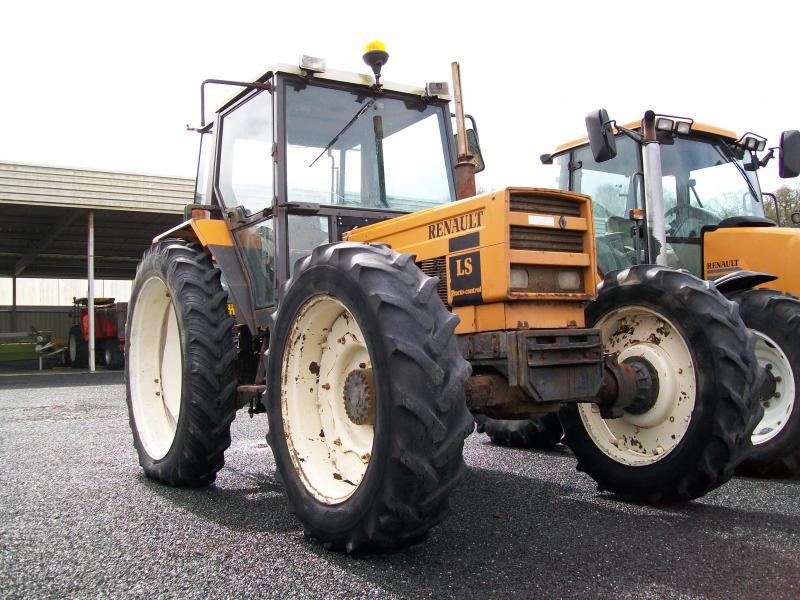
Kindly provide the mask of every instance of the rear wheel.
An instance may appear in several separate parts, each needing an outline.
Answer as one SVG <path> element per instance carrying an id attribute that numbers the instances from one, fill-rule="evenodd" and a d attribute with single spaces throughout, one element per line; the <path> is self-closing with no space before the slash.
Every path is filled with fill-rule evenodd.
<path id="1" fill-rule="evenodd" d="M 270 349 L 268 388 L 269 441 L 292 508 L 309 535 L 322 541 L 327 548 L 351 552 L 361 549 L 384 551 L 414 542 L 447 515 L 449 493 L 464 473 L 463 442 L 474 426 L 464 400 L 464 383 L 470 369 L 457 348 L 454 333 L 458 318 L 447 311 L 435 292 L 437 280 L 427 278 L 414 264 L 410 255 L 400 255 L 383 246 L 344 243 L 321 246 L 297 265 L 278 311 Z"/>
<path id="2" fill-rule="evenodd" d="M 756 354 L 760 366 L 766 369 L 772 395 L 763 402 L 764 415 L 752 435 L 753 450 L 737 471 L 742 474 L 764 477 L 790 477 L 800 472 L 800 300 L 776 291 L 764 289 L 752 289 L 733 294 L 730 298 L 739 304 L 741 316 L 745 323 L 756 334 Z"/>
<path id="3" fill-rule="evenodd" d="M 67 354 L 69 366 L 73 368 L 88 368 L 88 344 L 83 338 L 80 325 L 75 325 L 70 328 L 68 336 L 68 345 Z"/>
<path id="4" fill-rule="evenodd" d="M 478 432 L 486 434 L 495 445 L 522 448 L 546 450 L 553 449 L 561 440 L 563 436 L 563 430 L 557 414 L 549 414 L 538 419 L 510 420 L 494 419 L 481 415 L 476 418 Z"/>
<path id="5" fill-rule="evenodd" d="M 686 273 L 658 266 L 644 265 L 608 274 L 599 289 L 598 299 L 587 308 L 587 322 L 602 330 L 605 350 L 616 354 L 620 362 L 633 361 L 646 367 L 657 384 L 656 392 L 628 407 L 620 419 L 603 419 L 596 404 L 570 405 L 561 410 L 566 442 L 578 458 L 578 468 L 593 477 L 601 490 L 610 491 L 628 499 L 657 503 L 685 501 L 699 497 L 728 480 L 751 447 L 750 436 L 762 412 L 754 397 L 757 367 L 753 350 L 754 340 L 738 315 L 737 307 L 708 284 Z"/>
<path id="6" fill-rule="evenodd" d="M 176 240 L 166 240 L 147 250 L 137 270 L 129 305 L 125 360 L 129 419 L 140 464 L 148 476 L 163 483 L 179 486 L 199 486 L 211 483 L 224 463 L 224 452 L 230 444 L 230 425 L 235 413 L 234 399 L 236 380 L 233 367 L 235 355 L 231 332 L 233 323 L 226 310 L 227 294 L 221 289 L 219 271 L 213 267 L 210 257 L 198 245 Z"/>

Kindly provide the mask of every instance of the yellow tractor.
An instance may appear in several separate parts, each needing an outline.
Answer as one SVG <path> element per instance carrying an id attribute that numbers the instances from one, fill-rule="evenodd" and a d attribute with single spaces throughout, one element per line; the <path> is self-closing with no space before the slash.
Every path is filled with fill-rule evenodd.
<path id="1" fill-rule="evenodd" d="M 596 260 L 591 201 L 587 195 L 555 190 L 511 188 L 475 195 L 474 173 L 479 154 L 476 131 L 465 129 L 457 63 L 454 67 L 455 137 L 447 83 L 414 87 L 381 81 L 381 69 L 389 57 L 380 43 L 372 43 L 364 55 L 372 75 L 336 72 L 317 59 L 304 56 L 299 66 L 277 65 L 251 83 L 209 79 L 201 87 L 201 145 L 195 203 L 187 207 L 186 222 L 156 238 L 139 265 L 130 300 L 126 349 L 127 399 L 135 447 L 146 475 L 169 485 L 200 486 L 211 483 L 223 464 L 236 409 L 268 413 L 270 445 L 289 504 L 308 534 L 335 550 L 389 550 L 422 538 L 448 511 L 448 495 L 464 473 L 463 444 L 478 413 L 497 418 L 532 418 L 554 413 L 563 405 L 586 406 L 590 414 L 613 419 L 628 411 L 640 414 L 643 422 L 609 434 L 609 447 L 638 468 L 632 476 L 626 467 L 600 474 L 599 484 L 617 493 L 650 501 L 679 501 L 698 497 L 727 480 L 750 446 L 749 437 L 759 417 L 754 341 L 730 302 L 695 276 L 661 266 L 637 266 L 609 281 L 595 301 Z M 217 110 L 213 123 L 203 123 L 205 84 L 238 85 L 242 90 Z M 636 351 L 647 336 L 662 339 L 661 351 Z M 621 356 L 602 351 L 609 339 L 631 349 Z"/>
<path id="2" fill-rule="evenodd" d="M 764 416 L 753 434 L 754 451 L 740 467 L 740 473 L 763 476 L 790 476 L 800 472 L 800 304 L 795 295 L 800 295 L 800 229 L 783 226 L 765 217 L 765 202 L 776 200 L 772 194 L 762 193 L 757 173 L 778 153 L 780 177 L 796 177 L 800 172 L 800 131 L 784 131 L 778 147 L 767 149 L 766 139 L 750 132 L 743 135 L 686 118 L 647 112 L 642 119 L 622 126 L 609 119 L 604 109 L 586 116 L 588 136 L 562 145 L 552 154 L 542 155 L 542 162 L 556 166 L 557 187 L 592 196 L 599 275 L 649 262 L 686 270 L 713 283 L 716 288 L 738 304 L 741 316 L 757 337 L 756 354 L 764 370 L 761 389 Z M 538 423 L 534 426 L 546 431 L 551 437 L 561 433 L 557 423 Z M 520 424 L 516 427 L 534 428 L 532 424 Z M 583 423 L 574 423 L 580 432 Z"/>

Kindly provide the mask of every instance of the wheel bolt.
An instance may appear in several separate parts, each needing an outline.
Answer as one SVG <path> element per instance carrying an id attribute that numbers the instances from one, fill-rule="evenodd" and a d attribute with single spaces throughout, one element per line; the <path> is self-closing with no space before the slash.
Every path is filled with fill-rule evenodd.
<path id="1" fill-rule="evenodd" d="M 775 398 L 780 398 L 781 396 L 780 392 L 776 392 L 774 395 Z"/>
<path id="2" fill-rule="evenodd" d="M 775 379 L 776 382 L 778 383 L 782 382 L 782 377 L 778 376 L 776 376 Z"/>
<path id="3" fill-rule="evenodd" d="M 773 365 L 769 363 L 768 362 L 765 366 L 765 367 L 768 371 L 772 371 L 773 367 Z"/>

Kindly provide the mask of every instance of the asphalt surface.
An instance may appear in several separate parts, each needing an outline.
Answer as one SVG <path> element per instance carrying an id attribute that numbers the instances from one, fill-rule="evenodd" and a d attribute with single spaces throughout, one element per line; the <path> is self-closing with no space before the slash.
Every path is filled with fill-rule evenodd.
<path id="1" fill-rule="evenodd" d="M 265 439 L 266 418 L 239 415 L 234 423 L 232 448 L 214 486 L 201 490 L 170 489 L 147 480 L 138 466 L 129 430 L 120 373 L 16 377 L 0 376 L 0 596 L 7 598 L 59 597 L 229 598 L 234 597 L 338 598 L 799 598 L 800 590 L 800 481 L 766 481 L 738 478 L 699 501 L 680 508 L 660 509 L 624 503 L 597 493 L 591 480 L 576 472 L 568 450 L 548 453 L 495 448 L 482 434 L 470 436 L 464 453 L 470 470 L 465 481 L 453 494 L 451 517 L 433 530 L 427 541 L 394 554 L 352 557 L 332 553 L 302 536 L 302 527 L 288 510 Z"/>

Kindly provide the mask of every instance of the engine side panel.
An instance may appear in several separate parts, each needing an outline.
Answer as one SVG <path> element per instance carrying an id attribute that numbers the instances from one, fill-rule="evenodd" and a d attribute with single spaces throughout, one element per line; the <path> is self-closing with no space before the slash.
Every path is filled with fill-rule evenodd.
<path id="1" fill-rule="evenodd" d="M 800 229 L 768 227 L 746 227 L 741 228 L 721 228 L 704 234 L 704 256 L 703 265 L 705 278 L 711 280 L 742 270 L 746 270 L 767 273 L 777 276 L 777 280 L 764 284 L 764 287 L 800 295 Z"/>
<path id="2" fill-rule="evenodd" d="M 439 294 L 448 307 L 462 318 L 456 333 L 470 333 L 511 329 L 584 327 L 583 306 L 594 297 L 596 267 L 590 199 L 584 195 L 561 191 L 532 188 L 507 188 L 351 231 L 345 236 L 348 240 L 366 242 L 384 242 L 399 252 L 412 253 L 424 272 L 440 277 Z M 527 285 L 512 284 L 511 267 L 525 271 Z M 568 291 L 561 286 L 563 272 L 572 283 Z"/>

